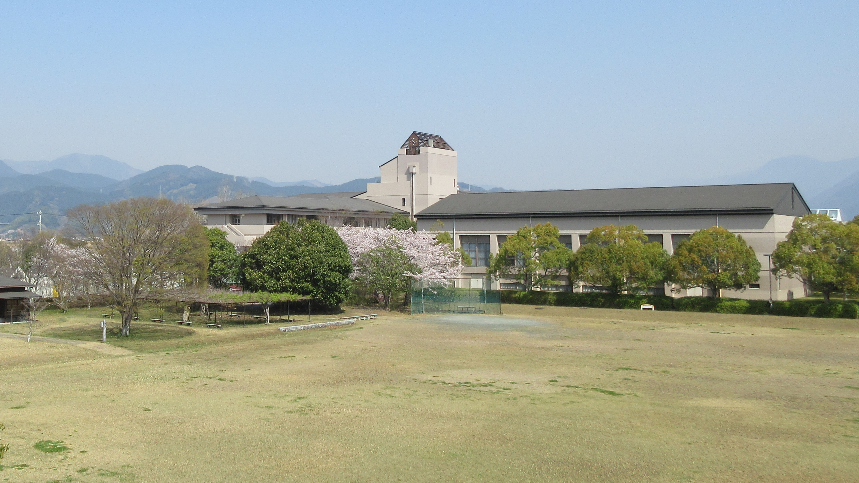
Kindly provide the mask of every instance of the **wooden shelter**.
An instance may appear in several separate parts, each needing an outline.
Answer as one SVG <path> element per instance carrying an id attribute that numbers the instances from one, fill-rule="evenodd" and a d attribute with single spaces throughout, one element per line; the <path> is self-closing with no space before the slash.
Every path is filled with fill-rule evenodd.
<path id="1" fill-rule="evenodd" d="M 40 298 L 41 296 L 29 290 L 35 286 L 33 285 L 11 277 L 0 276 L 0 322 L 11 322 L 24 320 L 30 316 L 29 300 L 35 298 Z"/>

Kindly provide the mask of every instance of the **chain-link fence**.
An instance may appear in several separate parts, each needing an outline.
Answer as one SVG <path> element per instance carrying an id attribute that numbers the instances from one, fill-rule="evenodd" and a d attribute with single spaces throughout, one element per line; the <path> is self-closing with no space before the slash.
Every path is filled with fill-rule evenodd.
<path id="1" fill-rule="evenodd" d="M 488 290 L 484 288 L 458 288 L 457 285 L 463 285 L 470 286 L 470 279 L 466 279 L 460 284 L 455 279 L 442 282 L 427 282 L 419 281 L 413 283 L 411 297 L 411 314 L 418 314 L 422 313 L 429 314 L 439 313 L 482 314 L 501 315 L 500 292 L 496 290 Z"/>

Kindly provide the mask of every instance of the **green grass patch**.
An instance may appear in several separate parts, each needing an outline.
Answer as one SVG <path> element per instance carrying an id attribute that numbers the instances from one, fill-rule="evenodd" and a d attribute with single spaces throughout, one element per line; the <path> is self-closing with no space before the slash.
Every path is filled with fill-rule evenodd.
<path id="1" fill-rule="evenodd" d="M 41 440 L 33 445 L 34 448 L 45 453 L 58 453 L 68 451 L 71 449 L 64 445 L 62 441 Z"/>

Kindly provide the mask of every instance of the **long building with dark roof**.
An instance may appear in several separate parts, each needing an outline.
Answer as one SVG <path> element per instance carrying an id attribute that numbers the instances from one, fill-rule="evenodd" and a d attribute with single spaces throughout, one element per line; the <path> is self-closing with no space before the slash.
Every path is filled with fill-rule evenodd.
<path id="1" fill-rule="evenodd" d="M 562 243 L 576 251 L 589 232 L 596 227 L 612 224 L 617 226 L 636 225 L 648 235 L 649 240 L 659 242 L 671 254 L 678 243 L 696 231 L 714 226 L 721 226 L 743 237 L 755 251 L 763 267 L 759 283 L 753 284 L 742 291 L 723 291 L 723 295 L 742 298 L 781 300 L 805 295 L 804 287 L 796 280 L 775 278 L 769 271 L 769 257 L 778 242 L 784 240 L 795 218 L 812 212 L 792 182 L 767 184 L 541 191 L 478 193 L 460 193 L 446 197 L 416 215 L 419 229 L 429 229 L 442 223 L 445 230 L 452 232 L 456 246 L 464 249 L 472 258 L 474 264 L 466 269 L 466 285 L 481 288 L 485 282 L 489 256 L 498 252 L 499 245 L 521 227 L 550 222 L 560 229 Z M 516 288 L 514 281 L 492 282 L 494 288 Z M 681 291 L 679 295 L 702 295 L 699 290 Z M 553 290 L 570 290 L 575 288 L 562 284 Z"/>
<path id="2" fill-rule="evenodd" d="M 282 221 L 294 222 L 300 218 L 317 220 L 334 227 L 345 225 L 375 227 L 384 227 L 394 213 L 406 214 L 405 211 L 372 201 L 356 198 L 360 193 L 339 192 L 341 193 L 312 193 L 286 197 L 252 196 L 196 207 L 194 211 L 206 217 L 206 226 L 219 228 L 227 232 L 227 239 L 241 249 L 250 246 L 254 240 Z"/>

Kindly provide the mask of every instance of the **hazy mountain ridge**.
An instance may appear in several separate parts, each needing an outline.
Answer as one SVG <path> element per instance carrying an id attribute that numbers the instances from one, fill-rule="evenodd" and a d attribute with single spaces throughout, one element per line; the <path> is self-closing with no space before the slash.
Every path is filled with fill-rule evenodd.
<path id="1" fill-rule="evenodd" d="M 55 170 L 63 170 L 74 173 L 85 174 L 94 174 L 107 177 L 118 181 L 130 178 L 143 172 L 142 170 L 133 167 L 123 162 L 112 159 L 106 156 L 75 153 L 60 157 L 50 161 L 6 161 L 7 165 L 22 174 L 39 174 Z"/>
<path id="2" fill-rule="evenodd" d="M 265 178 L 252 178 L 220 173 L 201 166 L 164 165 L 119 181 L 101 173 L 78 172 L 63 168 L 54 168 L 35 174 L 22 173 L 14 168 L 20 163 L 0 161 L 0 223 L 11 223 L 4 230 L 34 223 L 34 215 L 20 215 L 41 210 L 47 215 L 42 221 L 49 227 L 59 225 L 58 215 L 63 215 L 68 209 L 83 203 L 101 203 L 138 196 L 163 197 L 194 204 L 254 195 L 283 196 L 320 192 L 360 192 L 365 190 L 367 183 L 379 181 L 379 177 L 353 180 L 339 185 L 329 185 L 313 180 L 314 185 L 301 185 L 296 182 L 273 182 Z M 791 156 L 773 160 L 754 170 L 701 180 L 673 180 L 672 184 L 733 184 L 787 182 L 795 182 L 810 208 L 841 208 L 846 221 L 859 214 L 859 157 L 833 162 L 823 162 L 806 156 Z M 70 155 L 42 164 L 41 168 L 61 165 L 75 169 L 92 170 L 102 166 L 129 166 L 102 156 Z M 460 190 L 476 192 L 510 191 L 500 188 L 487 188 L 460 182 Z M 34 169 L 35 164 L 30 164 L 27 169 Z"/>

